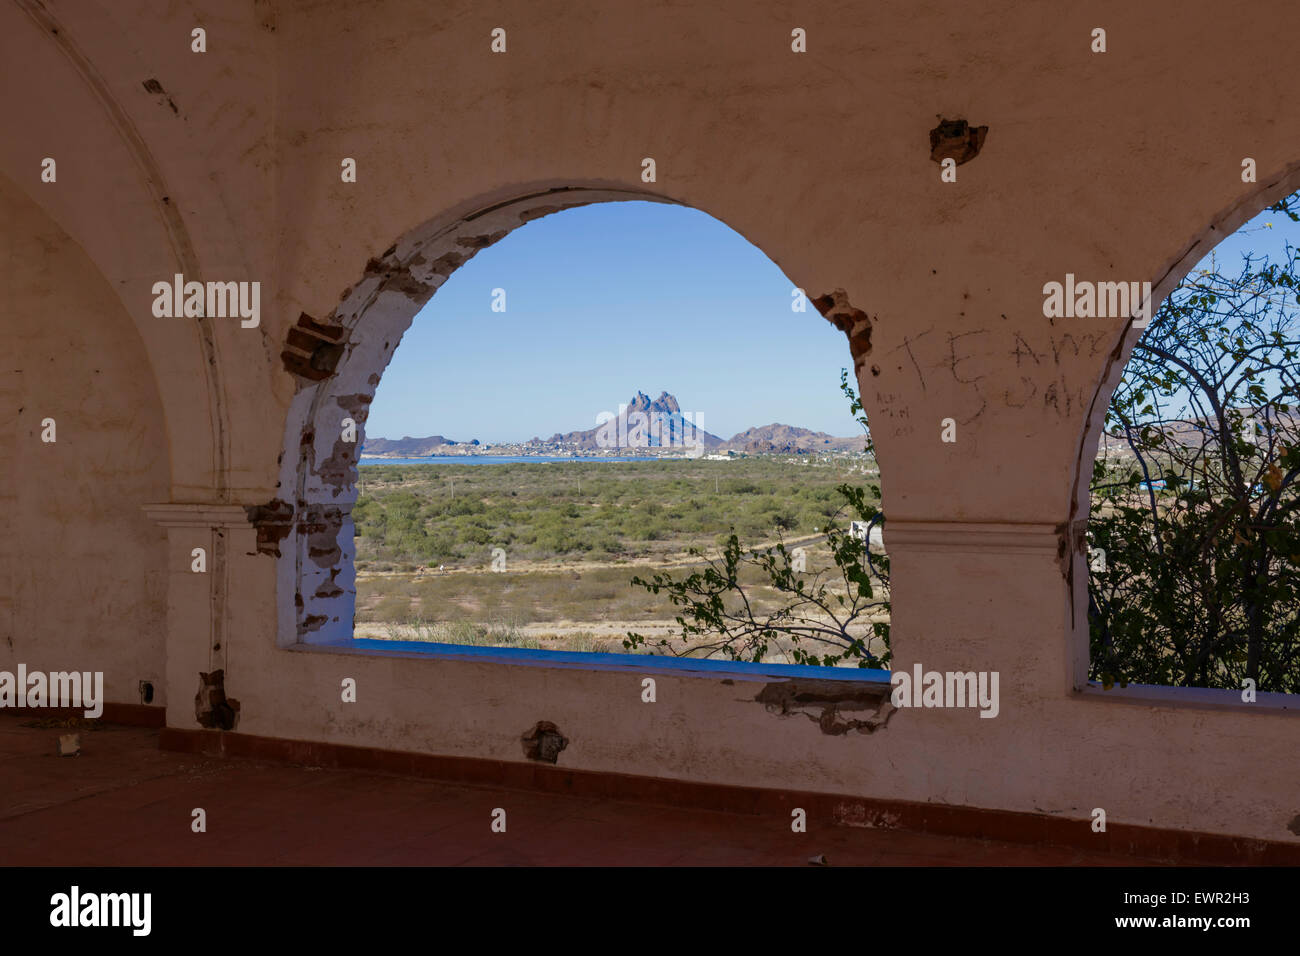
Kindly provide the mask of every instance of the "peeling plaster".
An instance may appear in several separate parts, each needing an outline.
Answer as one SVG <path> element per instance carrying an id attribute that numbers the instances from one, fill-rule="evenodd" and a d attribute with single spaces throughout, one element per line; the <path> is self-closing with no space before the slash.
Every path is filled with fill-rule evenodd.
<path id="1" fill-rule="evenodd" d="M 765 705 L 767 711 L 784 717 L 799 714 L 814 722 L 824 734 L 835 736 L 843 735 L 855 730 L 861 734 L 870 734 L 884 728 L 896 709 L 890 701 L 891 689 L 887 686 L 865 686 L 858 682 L 814 679 L 794 679 L 767 684 L 753 700 Z M 870 712 L 864 719 L 846 717 L 843 712 Z"/>
<path id="2" fill-rule="evenodd" d="M 813 298 L 812 303 L 824 317 L 847 335 L 851 351 L 854 357 L 856 370 L 860 371 L 872 349 L 871 335 L 873 324 L 871 319 L 865 312 L 851 305 L 844 289 L 835 289 L 833 292 Z"/>
<path id="3" fill-rule="evenodd" d="M 294 508 L 290 503 L 279 499 L 273 499 L 265 505 L 244 506 L 250 524 L 254 527 L 257 533 L 257 549 L 258 553 L 280 557 L 279 544 L 288 534 L 292 527 Z"/>
<path id="4" fill-rule="evenodd" d="M 345 330 L 338 325 L 318 322 L 304 311 L 300 316 L 297 324 L 289 329 L 281 356 L 285 369 L 298 378 L 300 388 L 309 383 L 319 382 L 333 375 L 346 350 Z"/>
<path id="5" fill-rule="evenodd" d="M 1087 549 L 1086 531 L 1088 522 L 1087 517 L 1058 525 L 1055 530 L 1058 537 L 1057 561 L 1063 577 L 1067 580 L 1072 580 L 1073 562 L 1073 555 L 1077 553 L 1086 555 Z"/>
<path id="6" fill-rule="evenodd" d="M 195 714 L 197 722 L 203 727 L 210 729 L 233 730 L 238 725 L 240 706 L 239 701 L 226 696 L 224 685 L 224 671 L 219 669 L 209 673 L 200 673 L 200 686 L 195 698 Z"/>
<path id="7" fill-rule="evenodd" d="M 312 506 L 304 510 L 304 517 L 299 522 L 298 527 L 299 533 L 307 537 L 307 554 L 316 565 L 323 568 L 331 568 L 342 558 L 342 551 L 338 541 L 338 533 L 343 523 L 343 512 L 337 508 Z"/>
<path id="8" fill-rule="evenodd" d="M 873 808 L 860 803 L 845 803 L 836 804 L 832 812 L 833 824 L 840 826 L 879 829 L 897 829 L 901 822 L 901 815 L 895 812 Z"/>
<path id="9" fill-rule="evenodd" d="M 569 740 L 561 734 L 554 723 L 547 721 L 539 721 L 532 729 L 521 736 L 525 757 L 530 760 L 555 764 L 559 755 L 569 744 Z"/>
<path id="10" fill-rule="evenodd" d="M 945 159 L 954 159 L 960 165 L 976 157 L 980 152 L 988 131 L 988 126 L 971 127 L 965 119 L 947 120 L 940 118 L 940 123 L 929 133 L 932 160 L 940 164 Z"/>

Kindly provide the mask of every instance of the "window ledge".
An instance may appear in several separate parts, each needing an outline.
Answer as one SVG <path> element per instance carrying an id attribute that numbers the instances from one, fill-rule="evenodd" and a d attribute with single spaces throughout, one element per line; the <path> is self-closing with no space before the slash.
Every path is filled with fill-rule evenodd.
<path id="1" fill-rule="evenodd" d="M 584 652 L 551 651 L 517 648 L 500 648 L 413 641 L 393 641 L 373 639 L 344 640 L 295 644 L 286 649 L 294 652 L 325 653 L 430 660 L 451 660 L 563 669 L 764 682 L 796 678 L 807 680 L 848 681 L 882 685 L 889 689 L 890 671 L 863 668 L 821 667 L 802 665 L 754 663 L 648 655 Z"/>
<path id="2" fill-rule="evenodd" d="M 1176 687 L 1157 685 L 1129 684 L 1126 688 L 1116 684 L 1109 690 L 1104 689 L 1099 682 L 1090 681 L 1084 685 L 1075 689 L 1074 697 L 1092 700 L 1106 700 L 1137 705 L 1243 712 L 1247 711 L 1300 714 L 1300 695 L 1271 692 L 1257 692 L 1256 702 L 1248 703 L 1241 700 L 1241 690 L 1228 689 Z"/>

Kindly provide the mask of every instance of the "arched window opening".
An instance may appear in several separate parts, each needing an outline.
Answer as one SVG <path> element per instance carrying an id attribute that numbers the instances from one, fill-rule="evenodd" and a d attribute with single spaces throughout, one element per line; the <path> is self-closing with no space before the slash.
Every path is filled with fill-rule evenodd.
<path id="1" fill-rule="evenodd" d="M 1247 701 L 1257 692 L 1300 693 L 1300 340 L 1300 192 L 1272 206 L 1222 242 L 1176 286 L 1140 336 L 1107 412 L 1091 480 L 1088 555 L 1089 678 L 1106 688 L 1129 683 L 1238 690 Z"/>
<path id="2" fill-rule="evenodd" d="M 474 646 L 482 649 L 667 655 L 770 664 L 881 667 L 888 663 L 888 562 L 880 529 L 878 471 L 856 397 L 846 336 L 818 314 L 816 296 L 805 295 L 761 252 L 719 221 L 686 206 L 608 201 L 545 216 L 512 232 L 452 273 L 405 333 L 365 414 L 354 506 L 356 589 L 354 637 L 364 643 Z"/>

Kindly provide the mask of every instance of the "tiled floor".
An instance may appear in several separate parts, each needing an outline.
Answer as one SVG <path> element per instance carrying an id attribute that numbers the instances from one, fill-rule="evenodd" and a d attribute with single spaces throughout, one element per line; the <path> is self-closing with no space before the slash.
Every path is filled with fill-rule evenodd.
<path id="1" fill-rule="evenodd" d="M 1146 865 L 1146 860 L 913 833 L 823 826 L 810 819 L 807 833 L 791 833 L 789 820 L 450 784 L 417 778 L 184 755 L 157 750 L 157 731 L 108 725 L 81 731 L 82 753 L 72 758 L 55 756 L 58 728 L 33 726 L 33 719 L 0 714 L 0 865 L 779 865 L 808 866 L 810 856 L 825 855 L 828 865 Z M 492 833 L 491 818 L 497 807 L 506 810 L 506 833 Z M 191 831 L 193 809 L 206 810 L 206 833 Z"/>

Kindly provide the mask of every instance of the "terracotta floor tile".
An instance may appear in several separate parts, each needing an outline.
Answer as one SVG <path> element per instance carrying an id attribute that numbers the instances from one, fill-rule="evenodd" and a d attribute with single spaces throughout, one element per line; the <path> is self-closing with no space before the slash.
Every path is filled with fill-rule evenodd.
<path id="1" fill-rule="evenodd" d="M 83 755 L 64 759 L 52 755 L 56 731 L 21 726 L 21 719 L 0 714 L 0 865 L 226 866 L 230 865 L 389 866 L 810 866 L 809 858 L 822 853 L 830 866 L 1029 865 L 1144 865 L 1149 861 L 1057 847 L 1038 847 L 903 831 L 822 826 L 811 820 L 807 833 L 793 834 L 786 816 L 719 812 L 436 781 L 392 774 L 327 769 L 159 751 L 156 730 L 114 727 L 83 733 Z M 494 807 L 506 809 L 507 832 L 495 834 L 490 827 Z M 193 833 L 190 827 L 195 806 L 207 812 L 207 833 Z"/>

